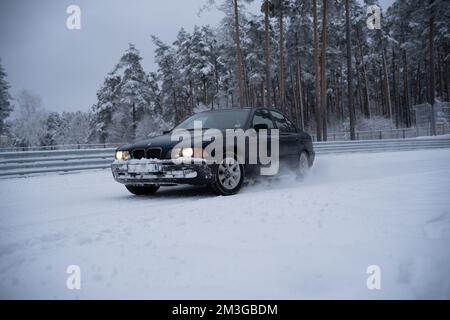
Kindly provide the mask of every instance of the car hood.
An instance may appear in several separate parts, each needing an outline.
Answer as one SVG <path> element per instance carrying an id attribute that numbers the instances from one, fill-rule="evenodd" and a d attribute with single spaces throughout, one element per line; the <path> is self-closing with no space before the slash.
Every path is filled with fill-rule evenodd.
<path id="1" fill-rule="evenodd" d="M 178 141 L 171 141 L 172 133 L 168 133 L 163 135 L 155 137 L 141 141 L 131 144 L 127 144 L 122 146 L 118 148 L 118 150 L 127 151 L 138 149 L 161 148 L 163 157 L 166 157 L 169 152 L 180 142 Z M 194 133 L 191 133 L 191 141 L 194 137 Z M 203 146 L 207 145 L 210 142 L 204 142 Z"/>
<path id="2" fill-rule="evenodd" d="M 171 141 L 171 134 L 169 133 L 163 135 L 144 140 L 136 142 L 137 143 L 128 144 L 124 145 L 119 148 L 119 150 L 126 150 L 128 151 L 134 149 L 145 149 L 154 147 L 159 148 L 157 147 L 164 148 L 171 148 L 177 144 L 177 142 L 175 141 Z"/>

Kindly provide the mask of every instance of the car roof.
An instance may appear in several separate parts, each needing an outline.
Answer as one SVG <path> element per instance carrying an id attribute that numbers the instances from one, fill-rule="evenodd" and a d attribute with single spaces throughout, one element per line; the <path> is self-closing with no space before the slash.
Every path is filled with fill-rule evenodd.
<path id="1" fill-rule="evenodd" d="M 221 112 L 226 111 L 224 112 L 230 111 L 249 110 L 247 111 L 257 110 L 261 109 L 274 111 L 279 112 L 281 111 L 279 111 L 271 108 L 263 107 L 235 107 L 231 108 L 226 108 L 220 109 L 206 110 L 199 112 L 196 114 L 205 113 L 217 112 Z"/>
<path id="2" fill-rule="evenodd" d="M 236 107 L 234 108 L 225 108 L 221 109 L 205 110 L 197 113 L 203 113 L 225 111 L 230 111 L 247 110 L 251 110 L 255 108 L 248 107 L 240 108 Z"/>
<path id="3" fill-rule="evenodd" d="M 266 107 L 245 107 L 241 108 L 239 107 L 235 107 L 233 108 L 227 108 L 221 109 L 207 110 L 196 113 L 197 114 L 209 113 L 220 112 L 229 112 L 241 110 L 247 110 L 251 112 L 251 111 L 262 110 L 266 110 L 276 112 L 281 114 L 285 117 L 288 118 L 290 118 L 286 116 L 283 111 L 272 108 Z"/>

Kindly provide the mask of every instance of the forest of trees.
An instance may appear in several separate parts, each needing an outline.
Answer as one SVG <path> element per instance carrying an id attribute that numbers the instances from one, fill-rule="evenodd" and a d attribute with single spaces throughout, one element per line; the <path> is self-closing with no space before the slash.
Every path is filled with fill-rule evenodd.
<path id="1" fill-rule="evenodd" d="M 416 126 L 413 106 L 428 103 L 433 106 L 440 101 L 450 101 L 449 53 L 450 35 L 450 6 L 447 0 L 398 0 L 382 15 L 381 30 L 372 30 L 367 27 L 367 5 L 377 5 L 377 1 L 332 0 L 206 0 L 208 6 L 217 6 L 224 12 L 224 17 L 218 26 L 196 26 L 191 33 L 182 28 L 172 43 L 166 44 L 155 35 L 148 39 L 156 46 L 154 58 L 159 68 L 148 73 L 142 69 L 140 52 L 131 44 L 106 78 L 97 93 L 97 102 L 88 113 L 44 114 L 44 118 L 35 117 L 34 121 L 41 121 L 44 129 L 33 138 L 20 136 L 25 129 L 18 130 L 20 117 L 11 122 L 5 121 L 10 112 L 11 106 L 5 72 L 0 67 L 0 135 L 8 132 L 15 144 L 33 144 L 107 142 L 124 142 L 142 138 L 169 128 L 185 117 L 199 110 L 223 108 L 266 106 L 280 110 L 292 117 L 300 128 L 316 135 L 318 140 L 326 140 L 329 132 L 349 131 L 350 138 L 355 139 L 355 130 L 360 130 L 372 120 L 374 124 L 400 128 Z M 22 110 L 39 108 L 39 99 L 28 92 L 20 93 L 15 105 Z M 259 1 L 261 12 L 247 12 L 246 4 Z M 84 133 L 77 136 L 70 126 L 78 127 Z"/>

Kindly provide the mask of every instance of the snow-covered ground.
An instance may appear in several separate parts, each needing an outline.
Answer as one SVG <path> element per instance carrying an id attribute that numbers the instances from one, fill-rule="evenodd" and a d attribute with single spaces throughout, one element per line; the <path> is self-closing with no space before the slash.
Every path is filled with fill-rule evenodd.
<path id="1" fill-rule="evenodd" d="M 320 156 L 310 176 L 302 184 L 287 178 L 276 181 L 265 181 L 244 188 L 241 194 L 231 197 L 216 197 L 202 188 L 167 188 L 150 197 L 134 197 L 114 181 L 109 171 L 0 180 L 0 298 L 188 298 L 265 298 L 269 299 L 336 298 L 450 298 L 450 150 L 433 150 L 389 153 Z M 81 269 L 81 290 L 67 290 L 66 285 L 66 267 L 77 264 Z M 378 265 L 381 269 L 381 290 L 367 290 L 368 265 Z"/>

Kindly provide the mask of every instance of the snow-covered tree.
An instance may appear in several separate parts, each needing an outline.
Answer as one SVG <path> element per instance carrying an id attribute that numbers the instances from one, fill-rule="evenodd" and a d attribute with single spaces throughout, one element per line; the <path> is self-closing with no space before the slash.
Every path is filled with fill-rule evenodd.
<path id="1" fill-rule="evenodd" d="M 95 107 L 95 132 L 99 140 L 132 139 L 133 133 L 140 137 L 156 131 L 170 122 L 171 126 L 198 110 L 247 106 L 271 106 L 282 110 L 293 118 L 299 126 L 313 132 L 325 140 L 329 130 L 347 130 L 350 122 L 352 130 L 364 122 L 366 127 L 373 123 L 369 119 L 384 117 L 387 123 L 394 122 L 396 127 L 414 126 L 413 105 L 428 101 L 431 90 L 436 92 L 436 101 L 450 101 L 449 37 L 450 8 L 445 1 L 434 0 L 430 3 L 417 0 L 396 1 L 386 13 L 382 13 L 382 30 L 371 30 L 366 26 L 367 15 L 365 6 L 380 3 L 376 0 L 260 0 L 261 12 L 249 13 L 246 9 L 247 0 L 207 0 L 208 5 L 218 4 L 225 16 L 216 28 L 197 26 L 191 32 L 181 29 L 173 43 L 168 45 L 154 35 L 155 59 L 159 69 L 147 74 L 146 86 L 140 86 L 141 81 L 131 81 L 124 90 L 124 72 L 116 70 L 110 73 L 98 95 L 98 102 Z M 434 12 L 434 46 L 430 49 L 430 12 Z M 131 49 L 123 65 L 132 65 L 140 59 Z M 157 127 L 159 116 L 167 123 Z M 348 6 L 348 35 L 346 20 L 346 2 Z M 435 81 L 429 80 L 434 69 Z"/>
<path id="2" fill-rule="evenodd" d="M 89 143 L 90 134 L 90 130 L 93 118 L 92 114 L 89 112 L 84 112 L 79 111 L 75 112 L 63 112 L 60 116 L 60 124 L 57 130 L 54 138 L 58 145 L 71 144 L 85 144 Z"/>
<path id="3" fill-rule="evenodd" d="M 16 96 L 17 106 L 17 114 L 12 122 L 12 132 L 15 144 L 22 147 L 37 146 L 41 145 L 43 140 L 45 142 L 47 113 L 43 108 L 41 97 L 27 90 L 23 90 Z"/>
<path id="4" fill-rule="evenodd" d="M 2 65 L 0 59 L 0 135 L 6 135 L 7 131 L 6 120 L 9 116 L 13 108 L 11 101 L 11 97 L 9 93 L 10 86 L 6 79 L 7 75 Z"/>
<path id="5" fill-rule="evenodd" d="M 59 132 L 63 124 L 63 120 L 61 118 L 60 114 L 56 112 L 50 112 L 44 121 L 44 131 L 42 139 L 41 138 L 40 144 L 44 146 L 49 146 L 61 144 L 65 143 L 58 138 Z"/>
<path id="6" fill-rule="evenodd" d="M 106 77 L 104 81 L 103 85 L 97 93 L 97 103 L 93 106 L 94 120 L 94 125 L 91 132 L 91 141 L 98 141 L 102 143 L 106 142 L 108 139 L 108 129 L 112 122 L 112 115 L 114 111 L 117 104 L 118 98 L 118 86 L 121 80 L 119 76 L 113 73 L 109 73 Z"/>
<path id="7" fill-rule="evenodd" d="M 158 65 L 159 78 L 161 85 L 161 91 L 163 94 L 161 97 L 161 103 L 163 107 L 163 111 L 164 119 L 174 124 L 177 123 L 189 114 L 189 105 L 187 102 L 188 99 L 185 81 L 183 81 L 179 64 L 179 59 L 177 59 L 176 50 L 171 46 L 166 44 L 155 36 L 152 36 L 152 41 L 156 47 L 155 54 L 155 60 Z"/>
<path id="8" fill-rule="evenodd" d="M 92 136 L 97 137 L 101 142 L 123 142 L 135 140 L 138 125 L 145 115 L 156 118 L 160 116 L 155 109 L 155 89 L 157 85 L 155 78 L 150 79 L 141 66 L 141 57 L 139 51 L 131 43 L 128 48 L 112 71 L 106 78 L 102 87 L 97 94 L 98 102 L 93 108 L 95 116 L 95 129 Z M 159 130 L 159 127 L 147 128 L 150 132 Z"/>

